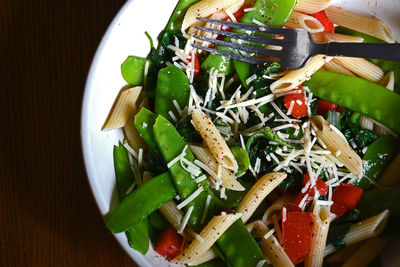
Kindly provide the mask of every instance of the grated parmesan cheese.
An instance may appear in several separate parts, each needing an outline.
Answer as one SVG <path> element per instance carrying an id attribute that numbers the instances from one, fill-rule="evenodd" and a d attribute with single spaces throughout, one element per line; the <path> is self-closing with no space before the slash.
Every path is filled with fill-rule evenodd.
<path id="1" fill-rule="evenodd" d="M 211 195 L 208 194 L 207 197 L 205 207 L 203 211 L 202 217 L 201 218 L 200 223 L 203 224 L 207 215 L 211 199 Z"/>
<path id="2" fill-rule="evenodd" d="M 192 201 L 204 190 L 202 186 L 200 186 L 197 190 L 192 193 L 192 194 L 179 204 L 177 206 L 178 209 L 182 209 L 184 207 Z"/>
<path id="3" fill-rule="evenodd" d="M 193 212 L 193 208 L 195 207 L 191 206 L 190 206 L 187 211 L 183 219 L 179 229 L 178 232 L 178 233 L 182 234 L 187 224 L 192 212 Z"/>

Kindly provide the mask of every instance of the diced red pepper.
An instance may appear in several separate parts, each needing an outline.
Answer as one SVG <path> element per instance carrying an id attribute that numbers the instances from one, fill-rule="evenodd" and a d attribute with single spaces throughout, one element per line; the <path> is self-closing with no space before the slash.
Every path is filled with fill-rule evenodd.
<path id="1" fill-rule="evenodd" d="M 194 71 L 194 77 L 199 76 L 197 75 L 201 74 L 201 68 L 198 54 L 196 53 L 194 53 L 194 62 L 193 60 L 194 66 L 193 65 Z M 189 56 L 188 59 L 189 62 L 192 62 L 191 56 Z"/>
<path id="2" fill-rule="evenodd" d="M 311 15 L 316 18 L 324 27 L 324 32 L 334 33 L 335 27 L 334 28 L 334 23 L 329 19 L 324 10 L 321 11 Z"/>
<path id="3" fill-rule="evenodd" d="M 337 187 L 336 187 L 332 194 L 332 198 L 333 204 L 331 207 L 331 212 L 337 215 L 337 216 L 341 216 L 350 211 L 354 209 L 360 198 L 363 192 L 364 191 L 360 188 L 351 184 L 342 183 Z"/>
<path id="4" fill-rule="evenodd" d="M 233 14 L 233 15 L 237 21 L 240 21 L 245 14 L 244 10 L 251 7 L 251 5 L 249 4 L 244 4 L 238 11 Z M 223 25 L 221 28 L 222 31 L 231 31 L 232 29 L 232 27 L 226 26 Z M 225 37 L 221 35 L 220 35 L 216 38 L 219 40 L 223 39 Z M 231 18 L 229 17 L 224 21 L 232 22 Z"/>
<path id="5" fill-rule="evenodd" d="M 177 233 L 177 232 L 174 228 L 170 227 L 168 229 L 163 232 L 160 233 L 157 240 L 157 245 L 155 249 L 155 251 L 159 254 L 163 256 L 168 260 L 171 260 L 177 256 L 181 251 L 182 247 L 183 237 Z"/>
<path id="6" fill-rule="evenodd" d="M 336 111 L 338 109 L 338 105 L 332 103 L 322 99 L 318 99 L 317 102 L 317 113 L 320 115 L 325 115 L 328 111 L 329 110 Z"/>
<path id="7" fill-rule="evenodd" d="M 292 202 L 288 203 L 287 209 L 293 211 L 301 211 L 301 209 L 299 206 L 300 203 L 307 193 L 310 197 L 305 201 L 305 205 L 303 206 L 307 207 L 311 202 L 315 194 L 315 192 L 314 188 L 316 188 L 321 196 L 326 196 L 328 192 L 328 187 L 325 182 L 324 182 L 319 178 L 318 177 L 314 186 L 309 186 L 309 187 L 306 192 L 300 192 L 298 195 Z M 302 183 L 303 188 L 304 188 L 310 179 L 309 173 L 308 173 L 304 175 Z"/>
<path id="8" fill-rule="evenodd" d="M 312 243 L 312 238 L 314 226 L 314 220 L 312 212 L 296 212 L 290 211 L 286 213 L 286 217 L 284 221 L 282 221 L 283 247 L 288 256 L 294 264 L 298 264 L 304 260 L 310 250 Z"/>
<path id="9" fill-rule="evenodd" d="M 284 98 L 284 103 L 285 107 L 289 110 L 290 107 L 293 100 L 293 106 L 291 114 L 294 118 L 300 118 L 308 115 L 307 104 L 306 106 L 303 88 L 301 85 L 294 89 L 292 90 L 301 90 L 301 93 L 297 93 L 285 95 Z"/>

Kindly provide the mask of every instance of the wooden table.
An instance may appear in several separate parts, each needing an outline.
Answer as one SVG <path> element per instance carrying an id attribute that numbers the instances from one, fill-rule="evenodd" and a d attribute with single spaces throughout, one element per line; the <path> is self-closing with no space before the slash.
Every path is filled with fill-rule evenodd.
<path id="1" fill-rule="evenodd" d="M 136 266 L 104 227 L 104 223 L 95 203 L 88 184 L 82 158 L 80 139 L 80 117 L 82 97 L 86 78 L 93 56 L 100 41 L 109 24 L 125 1 L 121 0 L 104 1 L 92 0 L 38 0 L 34 1 L 12 0 L 0 0 L 0 60 L 0 83 L 1 87 L 0 108 L 0 149 L 0 266 Z"/>

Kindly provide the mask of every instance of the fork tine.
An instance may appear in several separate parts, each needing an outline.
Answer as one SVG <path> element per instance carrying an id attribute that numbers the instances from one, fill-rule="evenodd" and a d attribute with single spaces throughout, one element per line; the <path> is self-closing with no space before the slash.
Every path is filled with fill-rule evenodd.
<path id="1" fill-rule="evenodd" d="M 237 23 L 226 21 L 222 21 L 216 20 L 197 17 L 198 20 L 208 22 L 214 24 L 218 24 L 230 27 L 257 32 L 264 33 L 274 34 L 283 35 L 283 34 L 295 31 L 296 30 L 284 28 L 280 28 L 265 26 L 251 25 L 249 24 Z"/>
<path id="2" fill-rule="evenodd" d="M 214 43 L 225 46 L 248 52 L 258 54 L 256 55 L 260 55 L 279 58 L 282 54 L 282 50 L 274 50 L 268 49 L 261 47 L 256 47 L 237 43 L 233 43 L 215 39 L 207 38 L 199 36 L 194 36 L 194 39 L 195 38 L 206 41 L 212 43 Z"/>
<path id="3" fill-rule="evenodd" d="M 264 65 L 272 63 L 273 62 L 265 59 L 252 57 L 246 56 L 240 54 L 236 54 L 218 50 L 212 48 L 206 47 L 201 46 L 196 44 L 192 44 L 193 47 L 209 52 L 213 54 L 217 54 L 223 56 L 237 60 L 245 62 L 252 64 Z"/>
<path id="4" fill-rule="evenodd" d="M 266 45 L 266 44 L 275 45 L 282 45 L 284 41 L 284 39 L 277 39 L 273 38 L 256 36 L 247 34 L 243 34 L 226 31 L 219 30 L 208 28 L 200 27 L 196 26 L 195 28 L 199 30 L 200 30 L 217 34 L 225 36 L 228 36 L 236 39 L 240 39 L 252 42 L 254 42 Z"/>

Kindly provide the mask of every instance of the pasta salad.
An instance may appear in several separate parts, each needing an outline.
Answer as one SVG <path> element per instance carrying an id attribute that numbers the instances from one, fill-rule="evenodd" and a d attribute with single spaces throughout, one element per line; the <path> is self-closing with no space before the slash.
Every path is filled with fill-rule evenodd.
<path id="1" fill-rule="evenodd" d="M 316 43 L 333 42 L 395 42 L 392 32 L 385 22 L 377 18 L 364 16 L 331 5 L 332 0 L 180 0 L 170 18 L 155 47 L 149 34 L 150 52 L 146 58 L 130 56 L 121 64 L 121 74 L 129 85 L 121 89 L 101 130 L 122 129 L 125 138 L 114 146 L 113 153 L 119 204 L 107 217 L 106 227 L 114 233 L 125 233 L 132 248 L 146 255 L 151 243 L 155 251 L 171 263 L 193 266 L 324 266 L 366 266 L 372 262 L 379 262 L 379 255 L 399 233 L 400 207 L 396 199 L 400 197 L 399 182 L 399 149 L 400 117 L 394 114 L 400 105 L 400 62 L 316 55 L 303 68 L 296 70 L 283 70 L 277 61 L 265 66 L 256 66 L 199 50 L 191 45 L 215 46 L 194 36 L 220 39 L 224 37 L 196 28 L 203 27 L 236 32 L 240 30 L 199 21 L 198 17 L 275 27 L 302 28 L 310 32 Z M 226 47 L 217 46 L 218 50 L 239 52 Z M 269 44 L 270 49 L 281 49 Z M 276 35 L 272 38 L 286 38 Z"/>

